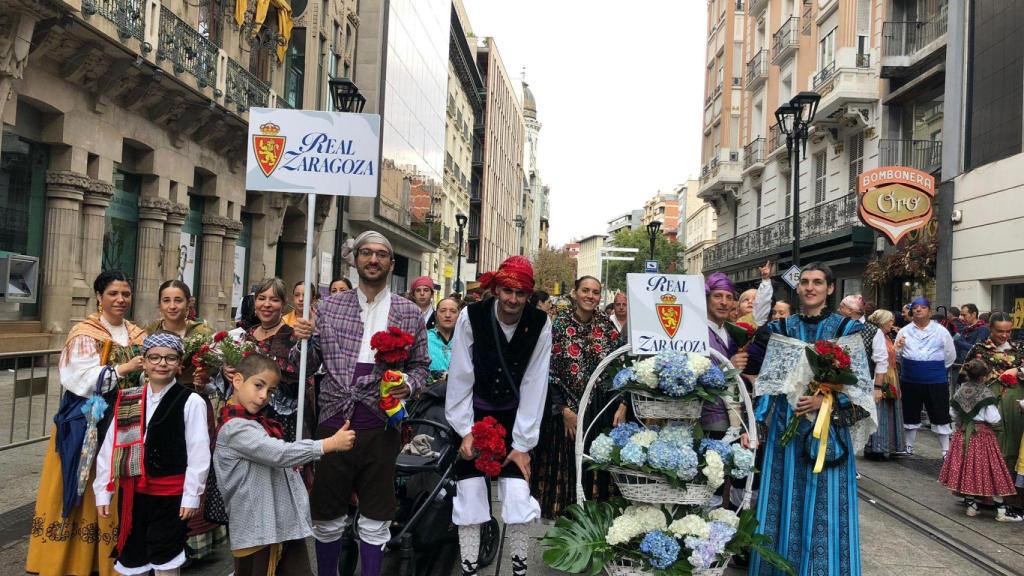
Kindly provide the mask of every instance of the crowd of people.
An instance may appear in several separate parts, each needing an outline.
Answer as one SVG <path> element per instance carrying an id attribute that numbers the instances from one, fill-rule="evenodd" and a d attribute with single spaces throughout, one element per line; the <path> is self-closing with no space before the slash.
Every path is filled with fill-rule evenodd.
<path id="1" fill-rule="evenodd" d="M 601 389 L 582 407 L 583 390 L 599 362 L 627 342 L 628 301 L 615 293 L 604 308 L 601 280 L 586 275 L 575 282 L 567 307 L 554 307 L 550 295 L 535 289 L 531 263 L 517 255 L 467 287 L 467 294 L 440 297 L 430 277 L 416 278 L 404 297 L 390 291 L 393 249 L 384 235 L 369 231 L 347 243 L 344 256 L 357 272 L 358 284 L 336 279 L 322 298 L 313 286 L 270 278 L 257 283 L 243 301 L 231 336 L 256 351 L 209 374 L 187 358 L 186 341 L 214 331 L 197 315 L 188 285 L 173 279 L 158 290 L 159 320 L 142 328 L 125 317 L 134 304 L 132 280 L 118 271 L 103 271 L 94 281 L 96 311 L 70 331 L 58 365 L 64 393 L 41 477 L 26 569 L 42 575 L 177 574 L 185 563 L 229 542 L 237 576 L 311 573 L 304 540 L 314 538 L 318 575 L 336 576 L 346 528 L 356 524 L 362 574 L 379 575 L 396 510 L 395 461 L 405 439 L 381 408 L 381 380 L 387 369 L 400 372 L 402 384 L 388 392 L 401 401 L 440 389 L 446 419 L 460 440 L 451 523 L 457 526 L 462 573 L 473 576 L 479 567 L 481 526 L 491 518 L 488 482 L 475 464 L 474 425 L 489 416 L 509 430 L 498 479 L 513 574 L 527 573 L 529 524 L 541 518 L 556 519 L 576 500 L 575 438 L 581 414 L 593 434 L 631 419 L 630 406 Z M 1022 521 L 1024 397 L 1018 384 L 1024 349 L 1009 338 L 1013 324 L 1006 314 L 994 311 L 984 320 L 972 304 L 935 316 L 927 298 L 916 298 L 900 314 L 873 308 L 859 295 L 847 295 L 831 310 L 835 283 L 829 266 L 815 262 L 802 267 L 795 304 L 774 298 L 769 261 L 756 288 L 739 293 L 727 275 L 713 272 L 705 280 L 709 345 L 738 369 L 752 394 L 766 363 L 773 333 L 809 343 L 856 334 L 864 349 L 863 391 L 836 392 L 825 473 L 809 474 L 815 458 L 808 441 L 787 445 L 779 439 L 792 416 L 817 412 L 823 397 L 809 394 L 792 407 L 783 395 L 756 396 L 756 419 L 765 425 L 758 448 L 757 516 L 762 530 L 802 573 L 855 574 L 859 567 L 855 452 L 877 461 L 912 454 L 924 412 L 945 458 L 939 481 L 964 499 L 967 516 L 977 516 L 981 504 L 995 503 L 997 521 Z M 741 424 L 738 401 L 706 402 L 699 421 L 706 436 L 719 439 Z M 412 335 L 406 358 L 397 364 L 378 363 L 371 337 L 391 327 Z M 580 480 L 588 499 L 606 500 L 617 493 L 606 472 L 586 470 Z M 772 573 L 755 554 L 749 561 L 751 574 Z M 299 381 L 302 343 L 307 342 L 305 381 Z M 807 438 L 812 422 L 802 418 L 795 434 Z M 301 314 L 307 297 L 313 310 L 308 320 Z M 717 498 L 734 497 L 727 483 Z M 298 421 L 300 395 L 307 400 Z"/>

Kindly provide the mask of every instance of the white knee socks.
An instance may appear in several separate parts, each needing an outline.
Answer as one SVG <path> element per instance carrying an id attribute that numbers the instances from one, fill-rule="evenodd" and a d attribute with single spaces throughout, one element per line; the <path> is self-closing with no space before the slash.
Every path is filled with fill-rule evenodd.
<path id="1" fill-rule="evenodd" d="M 480 542 L 481 524 L 473 524 L 458 527 L 460 551 L 461 555 L 461 566 L 463 576 L 475 576 L 477 572 Z"/>
<path id="2" fill-rule="evenodd" d="M 906 428 L 905 431 L 905 440 L 907 451 L 912 453 L 918 430 L 917 428 Z"/>
<path id="3" fill-rule="evenodd" d="M 940 445 L 942 452 L 943 457 L 945 457 L 949 450 L 950 446 L 950 436 L 947 434 L 937 434 Z"/>
<path id="4" fill-rule="evenodd" d="M 526 524 L 508 524 L 508 544 L 510 551 L 512 572 L 513 576 L 525 576 L 527 573 L 527 561 L 529 541 Z"/>

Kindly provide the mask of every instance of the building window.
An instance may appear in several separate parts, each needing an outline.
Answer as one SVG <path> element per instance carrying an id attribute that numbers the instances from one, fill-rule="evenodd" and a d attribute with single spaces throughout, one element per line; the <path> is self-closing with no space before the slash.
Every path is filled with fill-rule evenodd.
<path id="1" fill-rule="evenodd" d="M 762 208 L 763 198 L 762 191 L 759 187 L 754 191 L 755 193 L 756 211 L 754 227 L 758 229 L 761 225 L 762 217 Z"/>
<path id="2" fill-rule="evenodd" d="M 857 182 L 858 176 L 863 172 L 864 136 L 863 132 L 849 137 L 849 171 L 848 180 L 849 192 L 852 193 L 857 190 Z"/>
<path id="3" fill-rule="evenodd" d="M 200 0 L 199 5 L 198 28 L 200 33 L 219 47 L 222 46 L 222 30 L 223 26 L 222 17 L 222 3 L 218 0 Z"/>
<path id="4" fill-rule="evenodd" d="M 819 42 L 819 61 L 818 66 L 819 70 L 823 69 L 833 63 L 835 59 L 835 44 L 837 28 L 832 28 Z"/>
<path id="5" fill-rule="evenodd" d="M 792 192 L 788 175 L 781 173 L 779 175 L 779 184 L 782 189 L 782 201 L 784 208 L 784 217 L 790 217 L 792 213 Z"/>
<path id="6" fill-rule="evenodd" d="M 820 204 L 825 201 L 827 188 L 827 151 L 824 150 L 813 155 L 814 161 L 815 178 L 814 183 L 815 187 L 814 192 L 814 204 Z"/>
<path id="7" fill-rule="evenodd" d="M 135 278 L 138 231 L 138 208 L 141 185 L 141 177 L 115 169 L 114 176 L 115 191 L 106 213 L 106 223 L 104 237 L 102 264 L 104 270 L 121 270 L 130 278 Z"/>
<path id="8" fill-rule="evenodd" d="M 301 110 L 304 106 L 303 102 L 305 65 L 305 47 L 306 37 L 304 28 L 294 28 L 286 56 L 285 71 L 285 99 L 292 108 Z"/>

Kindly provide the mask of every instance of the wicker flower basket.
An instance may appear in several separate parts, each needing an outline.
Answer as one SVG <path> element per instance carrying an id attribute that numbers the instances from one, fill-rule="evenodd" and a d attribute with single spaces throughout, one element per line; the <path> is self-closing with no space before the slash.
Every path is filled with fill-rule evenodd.
<path id="1" fill-rule="evenodd" d="M 613 466 L 608 469 L 622 496 L 631 501 L 652 504 L 670 504 L 704 506 L 709 503 L 715 491 L 705 484 L 692 483 L 683 488 L 672 487 L 663 476 L 641 472 L 620 467 Z"/>
<path id="2" fill-rule="evenodd" d="M 702 409 L 703 401 L 699 399 L 695 400 L 688 400 L 667 398 L 650 394 L 640 391 L 631 391 L 633 407 L 637 417 L 641 419 L 662 419 L 695 421 L 700 418 Z"/>
<path id="3" fill-rule="evenodd" d="M 645 568 L 641 563 L 633 559 L 620 557 L 611 563 L 605 566 L 605 570 L 608 576 L 646 576 L 652 573 L 649 569 Z M 718 566 L 704 570 L 697 570 L 693 572 L 693 576 L 723 576 L 729 561 L 725 560 Z"/>

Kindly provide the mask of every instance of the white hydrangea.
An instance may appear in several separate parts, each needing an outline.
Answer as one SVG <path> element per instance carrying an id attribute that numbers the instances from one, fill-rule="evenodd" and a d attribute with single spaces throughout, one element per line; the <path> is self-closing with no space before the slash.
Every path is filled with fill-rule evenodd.
<path id="1" fill-rule="evenodd" d="M 705 373 L 711 366 L 711 362 L 708 357 L 698 354 L 690 352 L 691 353 L 687 353 L 688 359 L 688 364 L 693 371 L 696 377 L 699 377 Z"/>
<path id="2" fill-rule="evenodd" d="M 668 526 L 668 531 L 674 536 L 681 539 L 692 535 L 699 539 L 704 539 L 708 537 L 710 533 L 710 528 L 707 522 L 699 516 L 691 514 L 674 521 Z"/>
<path id="3" fill-rule="evenodd" d="M 644 505 L 627 507 L 623 514 L 613 520 L 613 525 L 609 528 L 606 538 L 607 543 L 612 545 L 623 544 L 642 534 L 655 530 L 666 530 L 666 522 L 664 514 L 658 507 Z"/>
<path id="4" fill-rule="evenodd" d="M 668 527 L 664 512 L 659 507 L 647 505 L 641 506 L 633 506 L 630 508 L 635 508 L 635 514 L 638 519 L 644 532 L 648 532 L 656 530 L 664 530 Z"/>
<path id="5" fill-rule="evenodd" d="M 724 508 L 718 508 L 711 511 L 708 516 L 710 521 L 718 521 L 729 525 L 734 528 L 738 527 L 740 520 L 739 516 L 732 511 Z"/>
<path id="6" fill-rule="evenodd" d="M 658 439 L 658 433 L 648 429 L 644 429 L 630 437 L 629 442 L 636 444 L 645 448 L 649 448 L 654 441 Z"/>
<path id="7" fill-rule="evenodd" d="M 707 478 L 708 486 L 713 490 L 718 488 L 724 483 L 725 477 L 724 464 L 718 453 L 712 450 L 708 450 L 705 454 L 706 464 L 703 470 L 703 474 Z"/>
<path id="8" fill-rule="evenodd" d="M 635 363 L 633 367 L 634 373 L 634 379 L 638 382 L 652 389 L 658 388 L 659 378 L 655 371 L 655 357 L 652 356 L 644 360 Z"/>

